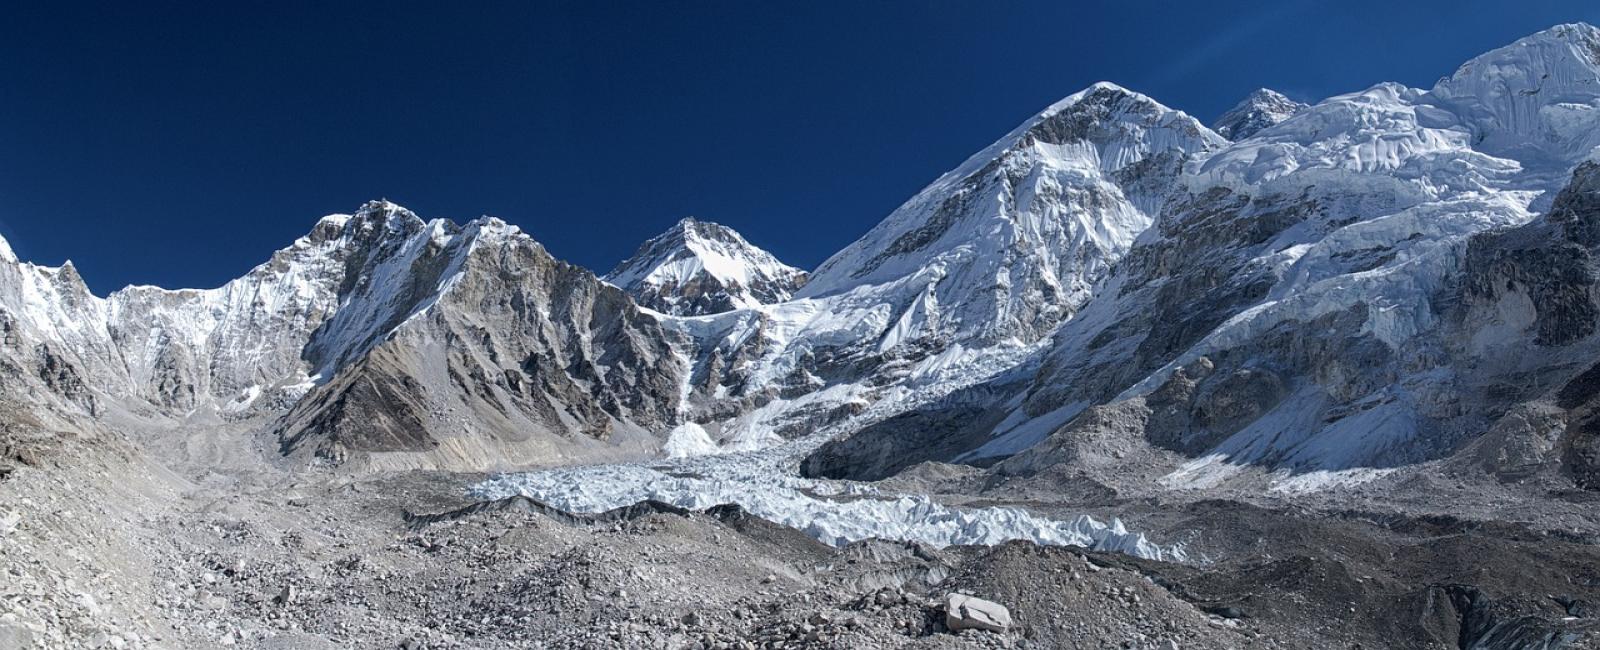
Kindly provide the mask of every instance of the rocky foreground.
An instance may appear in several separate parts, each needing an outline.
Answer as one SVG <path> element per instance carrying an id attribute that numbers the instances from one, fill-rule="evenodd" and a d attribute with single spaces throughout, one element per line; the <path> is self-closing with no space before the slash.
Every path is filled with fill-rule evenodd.
<path id="1" fill-rule="evenodd" d="M 17 648 L 924 648 L 1581 648 L 1600 643 L 1600 556 L 1592 532 L 1578 533 L 1444 516 L 1412 517 L 1249 505 L 1238 501 L 1118 504 L 1163 537 L 1191 530 L 1195 561 L 1175 563 L 1021 541 L 989 547 L 947 547 L 870 540 L 836 548 L 729 506 L 694 512 L 651 502 L 598 515 L 571 515 L 519 497 L 476 503 L 463 498 L 472 475 L 414 472 L 367 478 L 252 476 L 223 491 L 220 475 L 183 477 L 144 462 L 140 451 L 105 440 L 80 440 L 14 455 L 0 479 L 0 550 L 7 580 L 0 584 L 0 648 Z M 1018 484 L 971 491 L 971 472 L 946 472 L 964 479 L 918 483 L 952 502 L 1014 502 L 1045 512 L 1084 504 L 1020 499 L 1036 487 Z"/>

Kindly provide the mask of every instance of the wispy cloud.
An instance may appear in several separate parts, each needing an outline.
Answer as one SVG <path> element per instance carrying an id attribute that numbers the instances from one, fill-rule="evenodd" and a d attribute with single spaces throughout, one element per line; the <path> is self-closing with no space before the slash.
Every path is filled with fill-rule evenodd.
<path id="1" fill-rule="evenodd" d="M 1313 3 L 1313 0 L 1288 0 L 1268 6 L 1257 12 L 1241 16 L 1228 27 L 1213 34 L 1199 46 L 1181 56 L 1174 57 L 1172 64 L 1151 73 L 1144 83 L 1152 88 L 1175 81 L 1220 58 L 1237 45 L 1279 23 Z"/>

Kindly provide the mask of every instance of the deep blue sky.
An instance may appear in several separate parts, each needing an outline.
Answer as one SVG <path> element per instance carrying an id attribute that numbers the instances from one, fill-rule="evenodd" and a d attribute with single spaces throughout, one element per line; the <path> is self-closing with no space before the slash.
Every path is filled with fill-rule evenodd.
<path id="1" fill-rule="evenodd" d="M 1590 0 L 1535 2 L 1207 2 L 1184 8 L 1165 2 L 658 2 L 488 3 L 221 2 L 10 3 L 0 24 L 0 231 L 23 257 L 54 265 L 70 257 L 99 294 L 130 283 L 209 287 L 241 274 L 302 233 L 322 214 L 351 211 L 367 198 L 388 197 L 428 217 L 500 216 L 523 227 L 559 256 L 603 272 L 649 237 L 687 214 L 728 224 L 792 264 L 810 268 L 862 233 L 921 187 L 1053 101 L 1100 79 L 1120 83 L 1209 121 L 1255 87 L 1270 86 L 1307 101 L 1389 80 L 1425 87 L 1474 55 L 1558 22 L 1600 21 L 1600 5 Z"/>

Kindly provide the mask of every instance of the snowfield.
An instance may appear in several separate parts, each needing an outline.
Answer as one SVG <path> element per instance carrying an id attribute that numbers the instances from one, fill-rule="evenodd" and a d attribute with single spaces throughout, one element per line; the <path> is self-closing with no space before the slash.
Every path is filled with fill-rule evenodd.
<path id="1" fill-rule="evenodd" d="M 837 547 L 872 538 L 925 543 L 940 548 L 953 545 L 993 545 L 1020 539 L 1046 545 L 1069 545 L 1126 553 L 1142 558 L 1182 562 L 1188 558 L 1181 545 L 1163 546 L 1127 529 L 1118 518 L 1105 522 L 1084 514 L 1063 521 L 1039 516 L 1017 507 L 953 508 L 939 504 L 926 496 L 888 495 L 862 483 L 799 478 L 795 464 L 815 443 L 797 443 L 760 451 L 676 459 L 649 464 L 592 465 L 499 475 L 470 487 L 469 496 L 486 500 L 522 495 L 573 513 L 598 513 L 651 499 L 699 511 L 719 504 L 736 504 L 755 515 L 805 532 L 815 539 Z"/>

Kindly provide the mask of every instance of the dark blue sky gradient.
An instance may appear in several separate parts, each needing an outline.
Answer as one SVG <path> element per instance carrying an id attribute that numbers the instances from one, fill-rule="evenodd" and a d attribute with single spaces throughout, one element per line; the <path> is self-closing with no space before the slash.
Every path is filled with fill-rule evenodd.
<path id="1" fill-rule="evenodd" d="M 99 294 L 130 283 L 210 287 L 239 275 L 306 231 L 321 214 L 351 211 L 367 198 L 388 197 L 428 217 L 500 216 L 523 227 L 558 256 L 603 272 L 649 237 L 687 214 L 726 223 L 794 265 L 810 268 L 862 233 L 921 187 L 1053 101 L 1101 79 L 1120 83 L 1209 121 L 1255 87 L 1268 86 L 1307 101 L 1389 80 L 1427 87 L 1467 58 L 1558 22 L 1600 21 L 1600 4 L 1589 0 L 1533 2 L 1284 2 L 1254 3 L 1070 2 L 705 2 L 445 3 L 263 2 L 11 3 L 0 23 L 0 231 L 24 258 L 54 265 L 70 257 Z"/>

